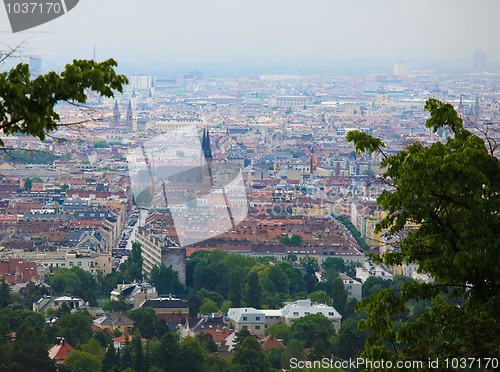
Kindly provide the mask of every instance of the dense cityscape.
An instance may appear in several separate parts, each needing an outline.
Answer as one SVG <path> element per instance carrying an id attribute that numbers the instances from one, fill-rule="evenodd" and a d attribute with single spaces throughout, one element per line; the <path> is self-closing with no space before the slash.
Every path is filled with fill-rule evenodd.
<path id="1" fill-rule="evenodd" d="M 159 1 L 115 0 L 6 0 L 0 10 L 0 372 L 295 372 L 490 371 L 499 370 L 500 344 L 500 3 L 496 0 L 442 0 L 438 1 L 362 0 Z"/>
<path id="2" fill-rule="evenodd" d="M 57 104 L 63 126 L 43 141 L 29 136 L 2 136 L 0 243 L 1 304 L 0 323 L 14 341 L 20 336 L 37 339 L 31 369 L 46 370 L 88 364 L 85 370 L 201 370 L 220 371 L 252 361 L 254 370 L 297 368 L 297 361 L 320 360 L 326 356 L 344 361 L 361 357 L 368 333 L 357 329 L 357 322 L 367 316 L 363 311 L 355 312 L 356 303 L 384 288 L 401 289 L 402 284 L 414 281 L 432 284 L 434 277 L 414 264 L 390 265 L 373 262 L 369 255 L 397 251 L 404 232 L 392 236 L 388 228 L 378 231 L 375 226 L 388 214 L 377 202 L 377 196 L 393 187 L 381 178 L 383 153 L 360 153 L 345 139 L 348 131 L 359 130 L 382 140 L 391 156 L 417 141 L 425 146 L 445 140 L 450 131 L 433 131 L 425 126 L 429 114 L 422 109 L 430 97 L 452 104 L 467 129 L 480 135 L 500 123 L 500 73 L 484 73 L 486 56 L 481 51 L 474 55 L 474 72 L 457 75 L 439 74 L 431 70 L 411 70 L 407 62 L 396 62 L 393 75 L 329 76 L 291 76 L 269 75 L 211 79 L 198 70 L 167 79 L 146 75 L 129 76 L 124 92 L 109 98 L 87 91 L 87 105 Z M 430 305 L 423 303 L 409 310 L 399 321 L 414 319 Z M 33 76 L 40 74 L 41 60 L 32 57 L 29 67 Z M 243 187 L 235 194 L 233 181 L 240 176 Z M 222 208 L 220 190 L 232 193 Z M 141 181 L 137 168 L 142 158 L 144 173 Z M 245 337 L 254 340 L 241 346 Z M 191 168 L 182 165 L 187 158 Z"/>

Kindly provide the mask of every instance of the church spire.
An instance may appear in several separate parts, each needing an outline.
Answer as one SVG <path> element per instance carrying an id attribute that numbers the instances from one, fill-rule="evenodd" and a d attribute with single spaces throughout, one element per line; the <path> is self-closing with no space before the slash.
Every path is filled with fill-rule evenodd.
<path id="1" fill-rule="evenodd" d="M 129 102 L 127 110 L 127 116 L 126 121 L 127 119 L 127 125 L 130 126 L 132 125 L 133 118 L 133 114 L 131 100 L 129 100 Z"/>
<path id="2" fill-rule="evenodd" d="M 120 113 L 118 104 L 117 100 L 115 100 L 115 104 L 113 112 L 113 120 L 115 124 L 118 124 L 120 120 Z"/>
<path id="3" fill-rule="evenodd" d="M 210 138 L 209 131 L 206 129 L 204 129 L 202 139 L 202 149 L 205 159 L 213 159 L 213 156 L 211 151 Z"/>

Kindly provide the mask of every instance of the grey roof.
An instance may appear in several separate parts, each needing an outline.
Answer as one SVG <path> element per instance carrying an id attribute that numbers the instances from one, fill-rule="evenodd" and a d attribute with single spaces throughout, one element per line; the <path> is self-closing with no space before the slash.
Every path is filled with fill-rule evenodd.
<path id="1" fill-rule="evenodd" d="M 171 298 L 158 298 L 156 299 L 148 299 L 143 302 L 139 305 L 139 307 L 143 307 L 164 308 L 188 308 L 188 305 L 179 299 Z"/>

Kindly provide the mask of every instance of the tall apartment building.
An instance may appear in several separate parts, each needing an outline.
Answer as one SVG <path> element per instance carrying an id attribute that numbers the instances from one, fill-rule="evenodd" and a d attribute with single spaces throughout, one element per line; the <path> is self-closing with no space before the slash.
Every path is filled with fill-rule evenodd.
<path id="1" fill-rule="evenodd" d="M 135 75 L 129 77 L 129 81 L 131 86 L 132 86 L 132 89 L 139 90 L 150 90 L 153 85 L 153 77 L 149 75 Z"/>
<path id="2" fill-rule="evenodd" d="M 180 247 L 167 236 L 164 234 L 153 232 L 144 227 L 139 227 L 136 233 L 136 241 L 140 243 L 142 248 L 143 268 L 144 272 L 149 274 L 155 265 L 159 266 L 164 263 L 167 267 L 171 265 L 174 270 L 179 274 L 179 281 L 184 284 L 186 283 L 186 252 L 185 248 Z"/>

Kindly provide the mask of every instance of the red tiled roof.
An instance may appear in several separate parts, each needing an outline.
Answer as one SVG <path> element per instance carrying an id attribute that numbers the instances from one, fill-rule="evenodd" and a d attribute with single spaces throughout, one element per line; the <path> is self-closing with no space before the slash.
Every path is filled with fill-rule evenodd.
<path id="1" fill-rule="evenodd" d="M 59 360 L 64 360 L 70 353 L 71 352 L 75 350 L 67 341 L 63 340 L 58 343 L 49 350 L 49 355 L 50 359 Z"/>
<path id="2" fill-rule="evenodd" d="M 227 329 L 205 329 L 201 331 L 204 333 L 209 333 L 212 335 L 214 343 L 215 342 L 221 342 L 223 341 L 235 331 L 225 328 Z"/>
<path id="3" fill-rule="evenodd" d="M 263 344 L 262 345 L 262 349 L 267 350 L 275 348 L 286 348 L 286 346 L 281 342 L 275 338 L 274 337 L 271 333 L 270 336 L 269 334 L 265 339 Z"/>

